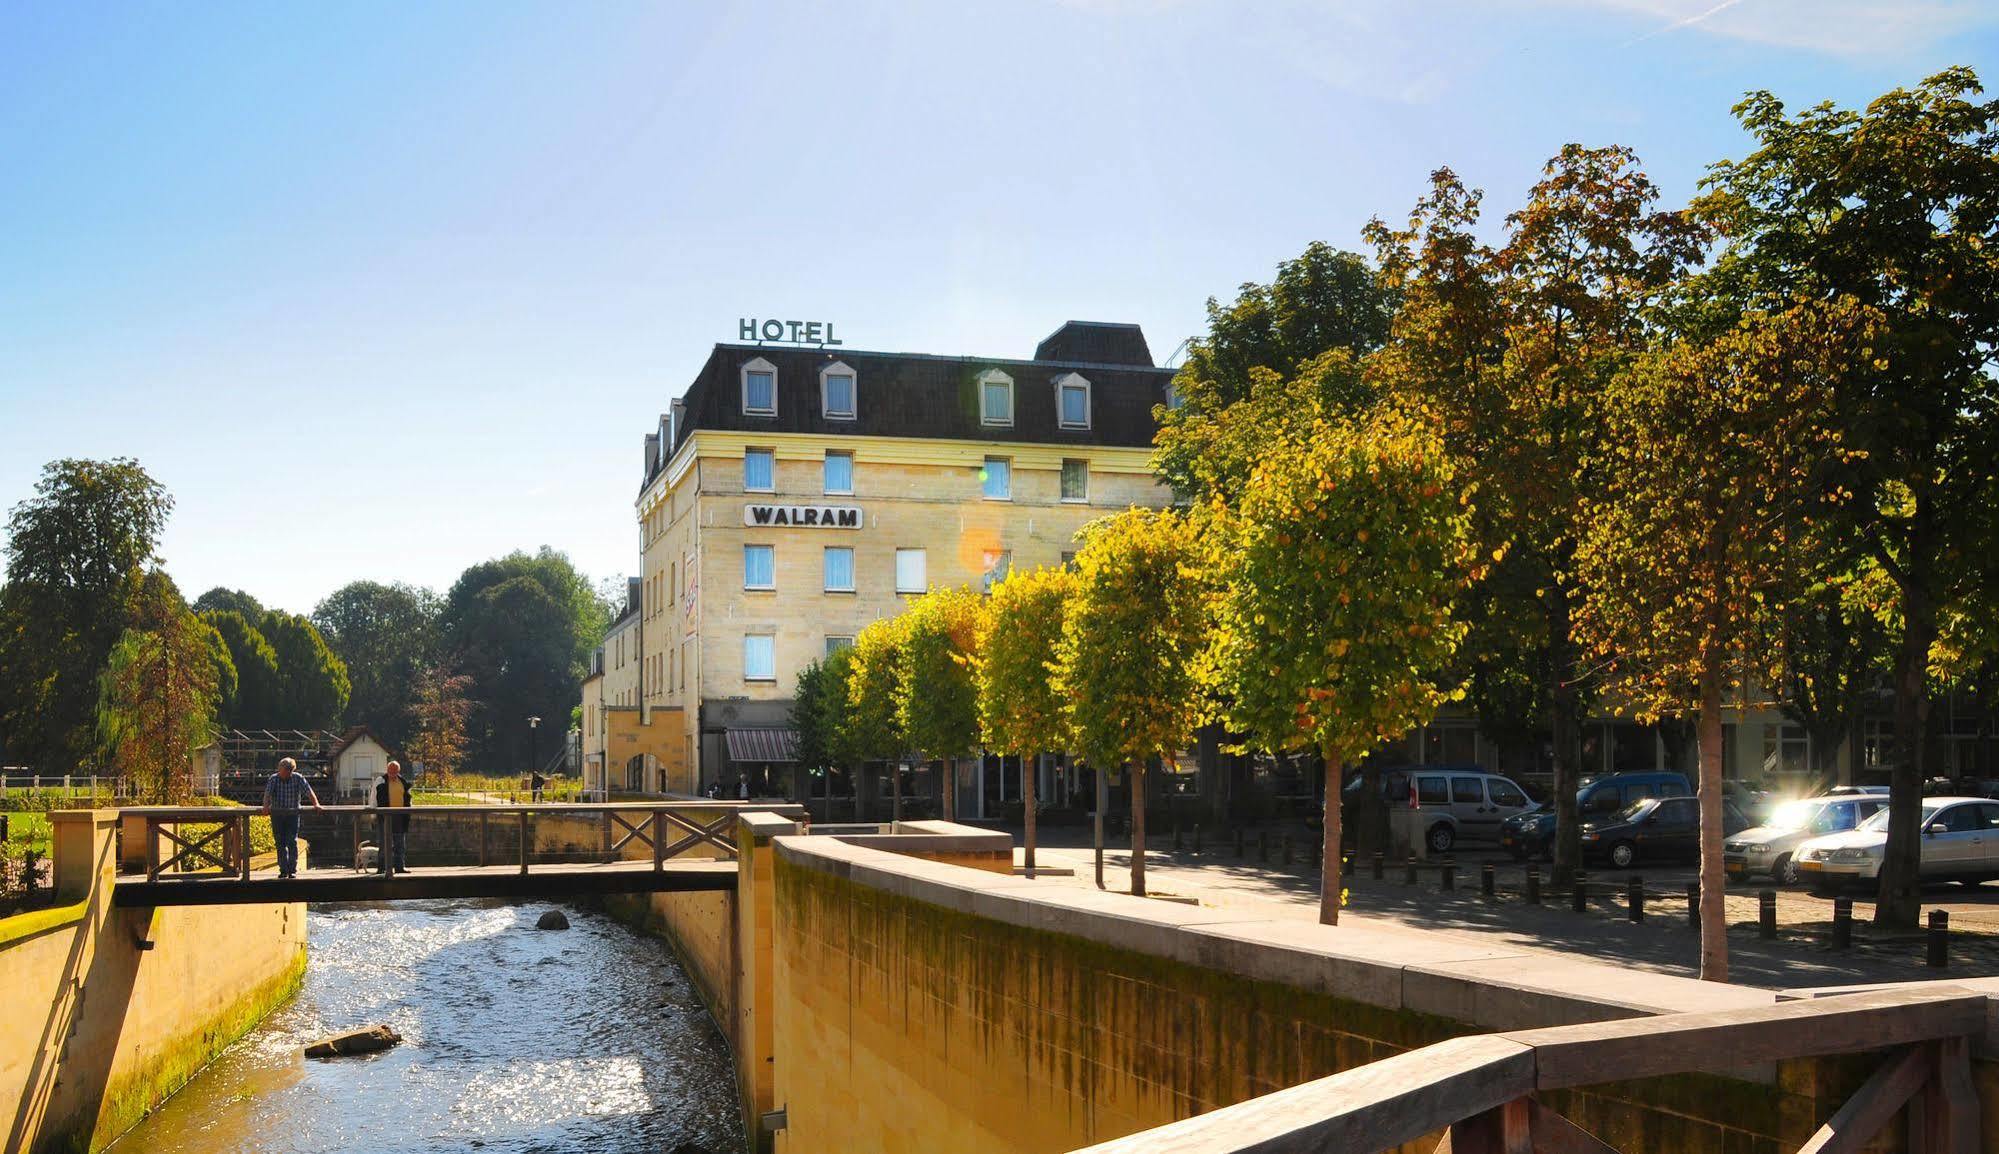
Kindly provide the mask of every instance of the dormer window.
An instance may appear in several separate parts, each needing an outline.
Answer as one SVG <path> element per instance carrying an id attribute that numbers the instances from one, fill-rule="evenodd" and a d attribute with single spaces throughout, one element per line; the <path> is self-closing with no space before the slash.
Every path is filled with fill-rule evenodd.
<path id="1" fill-rule="evenodd" d="M 777 373 L 774 365 L 760 357 L 743 364 L 741 371 L 741 408 L 744 415 L 776 416 L 777 411 Z"/>
<path id="2" fill-rule="evenodd" d="M 977 379 L 980 393 L 980 423 L 987 426 L 1010 427 L 1014 422 L 1013 379 L 1001 370 L 991 369 L 979 374 Z"/>
<path id="3" fill-rule="evenodd" d="M 1067 373 L 1055 379 L 1058 420 L 1059 426 L 1064 429 L 1089 429 L 1091 424 L 1091 386 L 1087 379 L 1076 373 Z"/>
<path id="4" fill-rule="evenodd" d="M 827 419 L 853 420 L 857 417 L 857 399 L 856 376 L 853 369 L 841 362 L 836 362 L 821 369 L 822 412 Z"/>

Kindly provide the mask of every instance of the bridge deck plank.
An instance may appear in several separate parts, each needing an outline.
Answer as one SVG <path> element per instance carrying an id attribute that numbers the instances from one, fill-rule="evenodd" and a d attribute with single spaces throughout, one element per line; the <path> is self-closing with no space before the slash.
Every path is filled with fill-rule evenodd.
<path id="1" fill-rule="evenodd" d="M 517 865 L 416 867 L 407 873 L 389 876 L 346 869 L 308 870 L 296 878 L 280 879 L 274 870 L 254 871 L 248 880 L 214 874 L 167 877 L 148 882 L 142 875 L 119 877 L 113 890 L 113 905 L 127 907 L 279 903 L 286 902 L 363 902 L 472 897 L 558 897 L 620 893 L 721 891 L 734 889 L 739 867 L 732 861 L 672 861 L 656 870 L 651 860 L 535 865 L 524 875 Z"/>

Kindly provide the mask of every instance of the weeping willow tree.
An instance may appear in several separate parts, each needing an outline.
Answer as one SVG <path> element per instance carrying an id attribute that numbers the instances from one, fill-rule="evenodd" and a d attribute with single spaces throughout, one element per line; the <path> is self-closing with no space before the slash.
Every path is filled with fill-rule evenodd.
<path id="1" fill-rule="evenodd" d="M 222 676 L 218 653 L 227 656 L 218 633 L 188 610 L 168 577 L 156 569 L 136 578 L 139 587 L 132 621 L 113 648 L 100 678 L 97 723 L 101 751 L 107 763 L 129 779 L 142 799 L 181 805 L 192 797 L 192 754 L 212 738 Z"/>

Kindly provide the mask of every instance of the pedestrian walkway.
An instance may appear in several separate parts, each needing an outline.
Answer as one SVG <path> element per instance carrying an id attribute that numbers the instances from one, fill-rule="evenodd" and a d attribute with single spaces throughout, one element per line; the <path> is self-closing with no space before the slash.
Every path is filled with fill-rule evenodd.
<path id="1" fill-rule="evenodd" d="M 1516 893 L 1488 899 L 1479 894 L 1476 868 L 1460 872 L 1454 892 L 1441 892 L 1434 870 L 1414 886 L 1403 884 L 1398 870 L 1375 882 L 1368 869 L 1349 881 L 1349 902 L 1341 921 L 1375 929 L 1402 927 L 1443 932 L 1485 944 L 1593 958 L 1660 973 L 1698 975 L 1698 935 L 1689 924 L 1685 901 L 1655 901 L 1642 924 L 1628 921 L 1622 899 L 1594 897 L 1589 912 L 1577 914 L 1564 904 L 1529 905 Z M 1999 939 L 1963 933 L 1953 939 L 1950 969 L 1927 968 L 1920 937 L 1861 942 L 1842 952 L 1803 937 L 1795 925 L 1774 943 L 1757 938 L 1754 889 L 1729 896 L 1731 979 L 1741 984 L 1774 988 L 1999 974 Z M 1155 896 L 1195 900 L 1207 907 L 1256 909 L 1270 916 L 1317 920 L 1319 882 L 1300 865 L 1286 870 L 1209 849 L 1204 854 L 1153 850 L 1147 856 L 1148 890 Z M 1066 845 L 1040 849 L 1038 864 L 1074 867 L 1074 876 L 1050 878 L 1048 883 L 1095 888 L 1093 857 L 1089 848 Z M 1129 849 L 1106 848 L 1105 879 L 1107 889 L 1129 893 Z"/>

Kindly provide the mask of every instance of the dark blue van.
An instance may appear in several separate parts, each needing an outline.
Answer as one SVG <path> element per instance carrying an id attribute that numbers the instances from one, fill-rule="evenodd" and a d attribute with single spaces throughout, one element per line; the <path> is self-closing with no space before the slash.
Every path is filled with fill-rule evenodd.
<path id="1" fill-rule="evenodd" d="M 1675 772 L 1631 772 L 1586 778 L 1578 790 L 1578 814 L 1582 821 L 1605 818 L 1633 802 L 1647 798 L 1687 796 L 1693 792 L 1686 776 Z M 1518 860 L 1552 856 L 1556 822 L 1552 806 L 1543 807 L 1507 818 L 1499 826 L 1500 844 Z"/>

